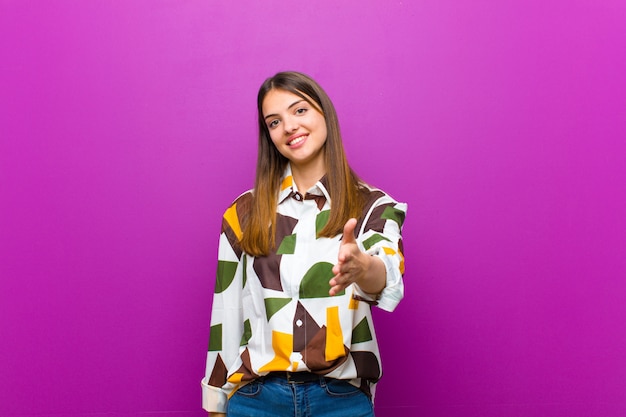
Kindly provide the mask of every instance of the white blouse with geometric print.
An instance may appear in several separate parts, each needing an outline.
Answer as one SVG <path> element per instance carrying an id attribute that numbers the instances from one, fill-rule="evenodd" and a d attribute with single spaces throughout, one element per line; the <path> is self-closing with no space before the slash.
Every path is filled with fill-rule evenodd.
<path id="1" fill-rule="evenodd" d="M 316 236 L 328 220 L 331 201 L 324 178 L 303 195 L 298 191 L 287 165 L 279 197 L 276 224 L 276 248 L 266 257 L 254 257 L 242 252 L 239 244 L 243 219 L 250 213 L 252 190 L 243 194 L 225 211 L 219 243 L 217 276 L 213 304 L 206 374 L 202 381 L 203 407 L 206 411 L 225 412 L 227 400 L 241 385 L 273 371 L 307 371 L 334 378 L 346 380 L 373 397 L 375 385 L 382 373 L 378 346 L 372 321 L 371 306 L 375 305 L 391 312 L 403 297 L 404 260 L 401 233 L 407 206 L 396 201 L 382 191 L 363 184 L 362 191 L 366 203 L 364 212 L 355 229 L 357 243 L 362 251 L 381 258 L 386 268 L 386 285 L 381 294 L 374 296 L 364 293 L 354 283 L 335 296 L 329 296 L 329 280 L 333 277 L 332 268 L 336 264 L 342 235 L 328 238 Z"/>

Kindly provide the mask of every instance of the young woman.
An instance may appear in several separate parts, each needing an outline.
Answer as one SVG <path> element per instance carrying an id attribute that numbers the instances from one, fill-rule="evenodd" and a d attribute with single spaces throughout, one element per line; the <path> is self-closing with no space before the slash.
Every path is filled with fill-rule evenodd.
<path id="1" fill-rule="evenodd" d="M 379 351 L 372 321 L 371 305 L 392 312 L 403 296 L 404 261 L 401 234 L 406 207 L 383 192 L 362 183 L 347 163 L 334 106 L 322 88 L 308 76 L 294 72 L 282 72 L 266 80 L 258 93 L 259 140 L 255 187 L 238 197 L 224 214 L 219 245 L 217 276 L 213 305 L 206 374 L 203 380 L 203 406 L 211 416 L 311 416 L 318 417 L 373 416 L 373 398 L 375 385 L 381 375 Z"/>

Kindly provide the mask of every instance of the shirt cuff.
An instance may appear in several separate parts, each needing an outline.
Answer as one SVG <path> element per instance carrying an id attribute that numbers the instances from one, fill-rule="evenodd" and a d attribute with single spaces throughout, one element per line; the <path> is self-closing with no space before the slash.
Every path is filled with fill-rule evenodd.
<path id="1" fill-rule="evenodd" d="M 386 283 L 385 287 L 378 297 L 378 307 L 386 311 L 391 312 L 395 309 L 404 296 L 404 289 L 402 277 L 400 270 L 400 259 L 399 255 L 387 255 L 382 251 L 377 249 L 373 249 L 370 254 L 379 258 L 383 261 L 386 271 Z"/>
<path id="2" fill-rule="evenodd" d="M 214 386 L 208 385 L 206 378 L 201 381 L 202 391 L 202 406 L 205 411 L 210 412 L 226 413 L 227 396 L 222 389 Z"/>

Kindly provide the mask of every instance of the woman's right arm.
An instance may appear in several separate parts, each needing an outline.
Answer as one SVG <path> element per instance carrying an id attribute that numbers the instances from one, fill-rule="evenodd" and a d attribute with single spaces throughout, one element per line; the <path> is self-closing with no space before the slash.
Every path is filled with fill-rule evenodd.
<path id="1" fill-rule="evenodd" d="M 245 256 L 239 247 L 239 242 L 241 235 L 236 202 L 226 211 L 223 219 L 219 242 L 217 270 L 211 317 L 210 333 L 205 376 L 202 381 L 203 407 L 212 416 L 224 416 L 227 403 L 227 393 L 221 388 L 227 383 L 228 369 L 236 362 L 244 329 L 242 299 Z"/>

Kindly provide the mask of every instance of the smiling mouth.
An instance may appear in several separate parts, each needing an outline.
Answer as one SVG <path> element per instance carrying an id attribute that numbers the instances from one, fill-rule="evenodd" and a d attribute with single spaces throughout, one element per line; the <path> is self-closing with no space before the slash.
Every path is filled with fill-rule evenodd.
<path id="1" fill-rule="evenodd" d="M 308 136 L 309 135 L 302 135 L 295 138 L 287 143 L 288 146 L 293 146 L 298 144 L 305 140 Z"/>

